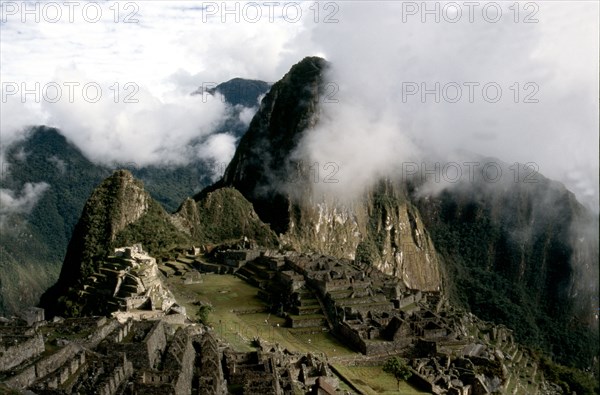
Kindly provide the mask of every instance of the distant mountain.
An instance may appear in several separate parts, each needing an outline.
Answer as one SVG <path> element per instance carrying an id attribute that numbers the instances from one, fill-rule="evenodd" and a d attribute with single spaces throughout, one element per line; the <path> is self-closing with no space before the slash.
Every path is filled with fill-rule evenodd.
<path id="1" fill-rule="evenodd" d="M 246 131 L 248 126 L 245 112 L 249 109 L 255 109 L 260 105 L 259 101 L 269 90 L 272 85 L 264 81 L 235 78 L 231 80 L 220 84 L 214 87 L 199 87 L 196 91 L 191 94 L 195 95 L 210 94 L 210 95 L 221 94 L 224 100 L 231 105 L 231 112 L 222 124 L 218 127 L 216 132 L 226 132 L 231 134 L 240 139 Z"/>
<path id="2" fill-rule="evenodd" d="M 72 234 L 87 199 L 99 183 L 122 165 L 116 164 L 110 167 L 95 164 L 87 159 L 80 150 L 65 138 L 58 129 L 41 126 L 30 128 L 25 139 L 7 148 L 7 161 L 11 168 L 0 181 L 0 188 L 18 194 L 22 192 L 26 184 L 46 186 L 30 212 L 20 212 L 0 211 L 1 218 L 5 226 L 0 227 L 0 316 L 14 312 L 21 307 L 36 304 L 40 295 L 56 281 Z M 144 182 L 145 188 L 152 197 L 169 212 L 175 211 L 184 199 L 212 183 L 215 172 L 222 171 L 223 164 L 202 160 L 198 160 L 183 166 L 161 166 L 155 165 L 128 169 L 138 178 Z M 237 78 L 219 85 L 214 90 L 221 93 L 232 107 L 232 112 L 215 133 L 227 132 L 239 137 L 245 133 L 247 125 L 240 117 L 241 112 L 257 106 L 259 97 L 269 89 L 269 84 L 260 81 Z"/>
<path id="3" fill-rule="evenodd" d="M 30 212 L 12 212 L 8 210 L 3 213 L 6 222 L 0 229 L 0 240 L 2 275 L 0 281 L 0 315 L 13 312 L 23 306 L 35 304 L 42 292 L 56 280 L 67 245 L 86 198 L 100 180 L 110 174 L 107 170 L 90 162 L 78 149 L 68 142 L 57 130 L 44 127 L 32 128 L 27 139 L 13 146 L 8 150 L 7 159 L 10 164 L 10 171 L 0 182 L 1 188 L 21 193 L 26 183 L 45 184 L 47 186 Z"/>
<path id="4" fill-rule="evenodd" d="M 255 107 L 259 104 L 257 98 L 265 94 L 269 91 L 271 84 L 263 81 L 238 78 L 233 79 L 220 84 L 213 88 L 206 89 L 209 94 L 219 93 L 222 94 L 227 102 L 235 105 L 239 105 L 250 108 Z"/>

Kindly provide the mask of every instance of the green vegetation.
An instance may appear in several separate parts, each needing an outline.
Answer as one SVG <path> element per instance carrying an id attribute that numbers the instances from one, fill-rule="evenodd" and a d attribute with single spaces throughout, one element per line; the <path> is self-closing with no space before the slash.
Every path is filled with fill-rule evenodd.
<path id="1" fill-rule="evenodd" d="M 382 370 L 382 366 L 346 366 L 341 363 L 334 363 L 333 365 L 337 371 L 356 386 L 362 393 L 370 395 L 416 395 L 429 394 L 429 392 L 423 392 L 413 387 L 409 384 L 405 382 L 398 383 L 396 379 L 390 374 L 386 373 Z"/>
<path id="2" fill-rule="evenodd" d="M 213 305 L 205 304 L 200 304 L 200 305 L 196 314 L 197 322 L 204 324 L 208 324 L 209 322 L 209 314 L 215 309 L 211 306 Z"/>
<path id="3" fill-rule="evenodd" d="M 266 224 L 262 223 L 253 208 L 252 204 L 245 199 L 240 192 L 232 188 L 221 188 L 209 193 L 197 202 L 197 216 L 200 220 L 193 223 L 196 228 L 195 236 L 199 239 L 208 242 L 218 243 L 230 240 L 237 240 L 246 236 L 264 246 L 277 246 L 277 237 Z"/>
<path id="4" fill-rule="evenodd" d="M 175 228 L 164 209 L 155 200 L 150 200 L 147 212 L 140 218 L 136 221 L 126 226 L 122 231 L 118 233 L 115 239 L 111 244 L 112 247 L 119 247 L 132 245 L 136 243 L 141 243 L 143 247 L 151 256 L 158 257 L 164 254 L 174 248 L 184 246 L 190 244 L 189 238 L 182 232 Z"/>
<path id="5" fill-rule="evenodd" d="M 324 353 L 331 359 L 350 360 L 361 356 L 327 332 L 319 333 L 306 333 L 302 331 L 284 327 L 285 319 L 262 310 L 267 308 L 266 304 L 257 297 L 257 288 L 232 275 L 203 274 L 203 283 L 184 285 L 180 277 L 174 276 L 167 279 L 168 285 L 179 302 L 186 307 L 188 315 L 197 317 L 202 306 L 212 306 L 212 310 L 206 320 L 215 330 L 219 337 L 223 338 L 237 351 L 253 351 L 253 337 L 258 336 L 267 341 L 280 344 L 282 347 L 303 352 Z M 367 394 L 380 394 L 387 395 L 396 394 L 417 395 L 426 394 L 415 389 L 406 383 L 400 383 L 399 387 L 393 376 L 383 372 L 381 366 L 367 367 L 346 367 L 341 363 L 334 363 L 336 369 L 362 391 Z M 352 390 L 342 382 L 341 388 Z"/>
<path id="6" fill-rule="evenodd" d="M 86 158 L 79 149 L 65 139 L 57 129 L 40 126 L 31 129 L 26 139 L 8 147 L 6 159 L 10 166 L 2 169 L 4 173 L 0 181 L 0 188 L 12 190 L 17 196 L 22 193 L 25 183 L 47 183 L 48 187 L 30 212 L 12 213 L 3 218 L 7 226 L 2 231 L 0 268 L 3 274 L 0 284 L 0 315 L 10 314 L 24 305 L 36 304 L 42 292 L 50 287 L 57 279 L 70 241 L 85 204 L 95 188 L 117 168 L 129 168 L 136 178 L 141 179 L 150 195 L 168 211 L 174 211 L 185 198 L 192 195 L 211 183 L 214 172 L 222 171 L 224 165 L 203 161 L 197 161 L 185 166 L 158 166 L 136 167 L 134 163 L 116 164 L 111 166 L 97 165 Z M 96 226 L 102 227 L 102 220 Z"/>
<path id="7" fill-rule="evenodd" d="M 578 395 L 595 395 L 600 394 L 600 386 L 597 379 L 590 374 L 577 369 L 556 364 L 546 357 L 541 357 L 540 362 L 541 362 L 540 366 L 543 370 L 545 374 L 545 378 L 559 385 L 567 395 L 574 392 Z"/>
<path id="8" fill-rule="evenodd" d="M 572 318 L 575 313 L 573 298 L 567 295 L 566 279 L 571 278 L 569 239 L 566 232 L 569 228 L 569 206 L 564 207 L 557 203 L 552 214 L 545 213 L 541 207 L 515 209 L 514 205 L 522 204 L 531 197 L 507 197 L 507 201 L 488 207 L 481 202 L 443 192 L 436 203 L 421 204 L 421 208 L 433 241 L 445 264 L 444 268 L 447 275 L 446 288 L 455 304 L 465 307 L 483 319 L 506 325 L 513 330 L 518 341 L 535 348 L 539 348 L 561 363 L 583 369 L 589 367 L 593 357 L 598 355 L 599 347 L 598 334 Z M 536 218 L 525 225 L 516 213 L 530 212 L 529 216 Z"/>
<path id="9" fill-rule="evenodd" d="M 133 175 L 144 183 L 145 188 L 152 197 L 164 207 L 166 211 L 170 213 L 176 211 L 179 206 L 184 199 L 198 192 L 212 183 L 213 172 L 218 171 L 222 171 L 224 165 L 207 161 L 198 161 L 184 166 L 150 166 L 130 169 Z"/>
<path id="10" fill-rule="evenodd" d="M 167 278 L 168 285 L 179 302 L 185 306 L 189 316 L 196 316 L 200 305 L 209 304 L 213 306 L 213 310 L 208 317 L 208 321 L 219 335 L 228 341 L 236 350 L 243 351 L 251 350 L 252 339 L 256 336 L 260 336 L 267 341 L 280 344 L 284 347 L 305 352 L 322 352 L 331 357 L 344 357 L 360 355 L 339 341 L 328 332 L 314 333 L 306 333 L 300 330 L 285 327 L 285 318 L 269 313 L 267 305 L 257 297 L 257 288 L 232 275 L 203 274 L 203 283 L 197 284 L 184 285 L 178 277 Z"/>
<path id="11" fill-rule="evenodd" d="M 401 358 L 396 356 L 388 359 L 383 366 L 383 371 L 387 373 L 392 374 L 397 381 L 398 386 L 398 390 L 400 390 L 400 382 L 408 380 L 412 376 L 412 372 L 409 366 L 407 365 L 405 360 Z"/>
<path id="12" fill-rule="evenodd" d="M 69 239 L 86 200 L 94 188 L 102 179 L 110 174 L 107 170 L 93 164 L 84 157 L 79 150 L 72 146 L 55 129 L 40 127 L 31 130 L 27 139 L 8 147 L 6 159 L 10 166 L 1 170 L 9 169 L 0 180 L 0 188 L 12 190 L 17 196 L 22 194 L 26 183 L 46 183 L 48 186 L 30 212 L 15 212 L 3 215 L 2 242 L 0 246 L 0 267 L 2 274 L 0 285 L 0 315 L 4 315 L 15 311 L 24 305 L 36 304 L 42 292 L 56 281 Z"/>

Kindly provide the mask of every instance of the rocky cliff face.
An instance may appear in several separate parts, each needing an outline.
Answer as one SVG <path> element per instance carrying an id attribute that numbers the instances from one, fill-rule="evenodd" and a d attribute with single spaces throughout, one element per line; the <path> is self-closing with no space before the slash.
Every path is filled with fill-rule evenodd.
<path id="1" fill-rule="evenodd" d="M 302 202 L 291 199 L 290 206 L 289 228 L 281 237 L 281 242 L 301 251 L 314 251 L 325 254 L 353 259 L 371 265 L 385 273 L 401 278 L 407 287 L 427 291 L 438 291 L 441 287 L 440 262 L 433 244 L 417 210 L 405 197 L 401 186 L 388 180 L 380 182 L 361 198 L 342 203 L 331 197 L 324 197 L 319 202 L 309 201 Z"/>
<path id="2" fill-rule="evenodd" d="M 266 95 L 224 176 L 212 189 L 228 186 L 236 188 L 252 203 L 262 221 L 268 224 L 280 237 L 282 243 L 296 249 L 314 251 L 339 257 L 358 258 L 389 274 L 397 275 L 411 288 L 430 291 L 440 289 L 441 283 L 438 257 L 427 232 L 424 228 L 418 211 L 406 200 L 402 185 L 383 181 L 363 196 L 351 201 L 340 202 L 332 196 L 317 196 L 302 164 L 308 162 L 307 158 L 298 157 L 295 152 L 301 139 L 318 121 L 319 105 L 325 84 L 324 74 L 329 64 L 321 58 L 309 57 L 294 66 Z"/>
<path id="3" fill-rule="evenodd" d="M 93 268 L 87 265 L 94 256 L 106 254 L 106 248 L 113 242 L 120 231 L 143 216 L 149 209 L 151 198 L 139 181 L 135 180 L 130 172 L 123 170 L 115 172 L 112 176 L 106 179 L 92 194 L 86 203 L 79 221 L 76 226 L 68 248 L 60 278 L 65 281 L 78 279 L 83 275 L 89 275 Z"/>
<path id="4" fill-rule="evenodd" d="M 298 155 L 298 143 L 319 121 L 319 102 L 323 89 L 327 63 L 321 58 L 306 58 L 274 85 L 263 101 L 223 178 L 211 190 L 227 186 L 237 188 L 253 205 L 260 218 L 278 234 L 282 244 L 301 250 L 310 250 L 341 257 L 355 258 L 402 279 L 409 287 L 424 290 L 444 289 L 454 302 L 468 307 L 485 318 L 506 324 L 515 329 L 518 338 L 550 350 L 565 362 L 582 364 L 591 358 L 589 349 L 597 349 L 597 339 L 590 344 L 590 326 L 597 327 L 593 306 L 597 306 L 598 249 L 597 217 L 584 209 L 563 186 L 524 169 L 518 180 L 513 180 L 510 167 L 493 158 L 477 158 L 499 163 L 510 182 L 490 183 L 480 177 L 459 186 L 440 188 L 442 192 L 430 192 L 423 183 L 405 180 L 379 180 L 359 198 L 341 202 L 330 196 L 319 195 L 303 163 L 310 163 Z M 570 350 L 577 347 L 577 357 Z"/>

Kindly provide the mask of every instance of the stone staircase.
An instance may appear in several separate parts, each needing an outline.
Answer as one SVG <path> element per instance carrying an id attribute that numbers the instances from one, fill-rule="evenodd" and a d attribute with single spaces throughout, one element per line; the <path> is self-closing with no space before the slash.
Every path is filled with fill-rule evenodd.
<path id="1" fill-rule="evenodd" d="M 499 348 L 506 357 L 504 362 L 507 366 L 510 373 L 505 385 L 505 394 L 516 395 L 534 395 L 539 393 L 539 384 L 542 378 L 535 361 L 530 360 L 527 352 L 520 348 L 515 344 L 505 344 Z"/>
<path id="2" fill-rule="evenodd" d="M 316 294 L 309 288 L 303 287 L 298 290 L 299 298 L 299 303 L 292 307 L 286 317 L 286 323 L 288 327 L 295 329 L 296 332 L 305 333 L 319 333 L 328 330 L 329 327 L 327 318 L 323 312 L 323 308 Z"/>
<path id="3" fill-rule="evenodd" d="M 276 271 L 270 269 L 267 264 L 258 260 L 254 260 L 249 262 L 248 262 L 236 271 L 236 275 L 241 278 L 253 285 L 257 287 L 262 289 L 266 289 L 273 279 L 276 273 Z"/>

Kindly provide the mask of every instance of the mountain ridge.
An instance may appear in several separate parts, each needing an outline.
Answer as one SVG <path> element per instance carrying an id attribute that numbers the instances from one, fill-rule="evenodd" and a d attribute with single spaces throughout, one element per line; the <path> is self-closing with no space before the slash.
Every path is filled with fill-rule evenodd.
<path id="1" fill-rule="evenodd" d="M 225 165 L 206 160 L 199 160 L 184 166 L 154 165 L 139 167 L 134 163 L 96 164 L 91 161 L 58 129 L 46 126 L 36 126 L 28 129 L 24 138 L 6 147 L 6 159 L 10 166 L 4 166 L 0 186 L 1 190 L 15 191 L 13 195 L 19 193 L 27 183 L 43 183 L 47 186 L 29 212 L 12 213 L 3 206 L 2 218 L 7 218 L 6 227 L 0 229 L 0 264 L 3 275 L 0 281 L 0 315 L 12 314 L 20 309 L 37 303 L 40 295 L 57 280 L 71 236 L 87 199 L 98 185 L 117 168 L 125 167 L 144 183 L 146 191 L 170 212 L 176 211 L 182 200 L 212 183 L 214 175 L 222 173 Z M 251 100 L 255 106 L 269 84 L 256 80 L 236 79 L 217 85 L 217 87 L 230 86 L 227 82 L 235 81 L 235 87 L 223 96 L 232 109 L 228 117 L 215 133 L 228 132 L 239 138 L 245 131 L 246 126 L 239 116 L 244 107 L 239 100 Z"/>
<path id="2" fill-rule="evenodd" d="M 482 174 L 460 185 L 437 186 L 425 196 L 420 193 L 428 185 L 412 180 L 394 179 L 374 181 L 371 191 L 352 204 L 323 200 L 315 192 L 308 169 L 302 169 L 302 162 L 311 163 L 296 152 L 298 142 L 318 121 L 319 87 L 324 85 L 324 72 L 329 66 L 326 60 L 308 57 L 294 66 L 270 91 L 249 127 L 222 179 L 204 191 L 211 191 L 227 185 L 236 188 L 254 205 L 259 217 L 279 235 L 283 244 L 334 256 L 362 260 L 387 273 L 402 277 L 408 286 L 424 290 L 441 288 L 456 303 L 515 328 L 519 339 L 542 347 L 561 360 L 582 367 L 591 361 L 598 347 L 597 324 L 594 315 L 597 304 L 597 285 L 574 286 L 587 278 L 598 280 L 598 218 L 578 202 L 572 193 L 559 183 L 548 179 L 520 164 L 517 180 L 507 163 L 481 156 L 479 160 L 491 160 L 504 170 L 505 177 L 500 182 L 491 182 Z M 574 242 L 583 238 L 578 232 L 580 222 L 588 231 L 584 244 Z M 575 327 L 573 322 L 585 322 L 584 328 Z M 407 263 L 403 259 L 403 254 L 411 255 Z M 454 215 L 451 207 L 459 207 Z"/>
<path id="3" fill-rule="evenodd" d="M 182 203 L 168 222 L 190 241 L 216 243 L 255 232 L 253 239 L 262 238 L 261 243 L 279 242 L 281 247 L 353 259 L 402 279 L 408 287 L 417 290 L 440 290 L 456 304 L 470 309 L 514 326 L 517 337 L 572 365 L 587 367 L 599 346 L 592 327 L 575 328 L 573 320 L 582 316 L 572 298 L 580 297 L 568 287 L 576 283 L 574 258 L 584 265 L 597 266 L 597 238 L 580 252 L 572 248 L 571 228 L 578 217 L 586 218 L 591 214 L 563 187 L 539 175 L 539 183 L 509 182 L 494 184 L 478 179 L 460 187 L 444 189 L 436 194 L 423 195 L 424 183 L 389 178 L 375 181 L 366 194 L 344 208 L 340 201 L 315 195 L 312 182 L 302 168 L 297 179 L 292 173 L 303 158 L 294 155 L 300 139 L 318 120 L 319 87 L 323 86 L 327 61 L 309 57 L 295 65 L 265 96 L 222 179 Z M 532 218 L 534 226 L 529 233 L 520 231 L 517 226 L 529 224 Z M 234 224 L 250 224 L 241 233 Z M 224 210 L 226 201 L 233 209 Z M 136 242 L 130 237 L 121 241 Z M 217 234 L 210 240 L 206 234 Z M 570 349 L 579 350 L 574 356 Z"/>

